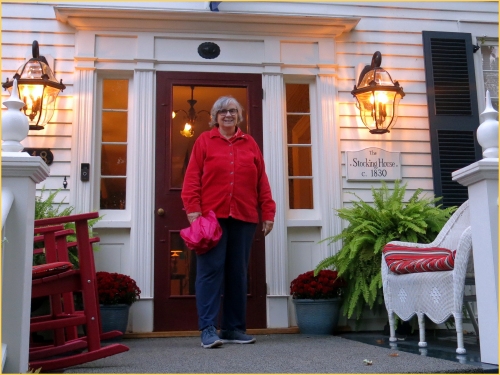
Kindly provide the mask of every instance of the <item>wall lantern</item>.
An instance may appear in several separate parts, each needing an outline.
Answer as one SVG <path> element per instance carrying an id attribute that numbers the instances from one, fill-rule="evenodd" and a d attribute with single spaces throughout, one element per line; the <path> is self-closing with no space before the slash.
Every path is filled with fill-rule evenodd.
<path id="1" fill-rule="evenodd" d="M 388 133 L 397 120 L 397 113 L 399 101 L 405 95 L 402 88 L 397 81 L 393 81 L 391 77 L 387 71 L 380 67 L 382 59 L 381 53 L 377 50 L 372 57 L 371 65 L 367 65 L 360 74 L 357 86 L 355 85 L 351 93 L 357 100 L 356 106 L 359 110 L 361 119 L 363 123 L 369 130 L 373 134 L 381 134 Z"/>
<path id="2" fill-rule="evenodd" d="M 206 110 L 201 110 L 197 112 L 193 106 L 198 102 L 193 98 L 194 92 L 194 86 L 190 86 L 191 90 L 191 99 L 187 101 L 190 106 L 190 108 L 186 111 L 182 109 L 172 111 L 172 118 L 176 117 L 177 113 L 183 112 L 187 118 L 187 121 L 184 126 L 183 130 L 180 131 L 180 134 L 188 138 L 194 136 L 194 125 L 197 118 L 200 113 L 205 112 L 209 114 L 211 113 Z"/>
<path id="3" fill-rule="evenodd" d="M 39 49 L 38 42 L 35 40 L 32 45 L 32 58 L 18 69 L 13 78 L 17 80 L 18 84 L 18 93 L 20 98 L 25 104 L 22 110 L 29 120 L 29 130 L 42 130 L 52 117 L 54 112 L 56 99 L 60 91 L 66 88 L 62 81 L 58 82 L 49 66 L 45 57 L 39 55 Z M 2 87 L 11 93 L 14 81 L 7 78 L 6 82 L 2 84 Z"/>

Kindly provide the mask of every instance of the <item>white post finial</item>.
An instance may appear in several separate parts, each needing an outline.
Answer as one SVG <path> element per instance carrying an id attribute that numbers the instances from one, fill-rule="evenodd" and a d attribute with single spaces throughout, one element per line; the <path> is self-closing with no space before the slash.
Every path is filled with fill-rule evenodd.
<path id="1" fill-rule="evenodd" d="M 483 158 L 498 158 L 498 113 L 492 106 L 489 90 L 486 90 L 486 109 L 479 115 L 482 121 L 477 130 L 477 139 L 483 150 Z"/>
<path id="2" fill-rule="evenodd" d="M 7 111 L 4 111 L 2 115 L 2 151 L 11 152 L 18 152 L 22 151 L 24 147 L 20 142 L 27 137 L 29 129 L 29 122 L 27 118 L 20 110 L 24 107 L 25 103 L 19 99 L 17 80 L 14 79 L 11 93 L 11 97 L 2 103 L 7 107 Z"/>

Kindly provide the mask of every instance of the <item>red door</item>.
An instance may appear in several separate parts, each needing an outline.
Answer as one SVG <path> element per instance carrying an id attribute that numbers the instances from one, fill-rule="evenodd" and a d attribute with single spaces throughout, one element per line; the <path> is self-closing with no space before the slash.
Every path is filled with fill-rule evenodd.
<path id="1" fill-rule="evenodd" d="M 186 248 L 179 234 L 180 230 L 189 225 L 185 214 L 180 196 L 184 174 L 193 144 L 201 132 L 208 130 L 209 112 L 216 99 L 223 95 L 233 95 L 243 106 L 245 120 L 240 126 L 244 132 L 251 134 L 262 149 L 262 80 L 260 75 L 248 74 L 157 72 L 156 154 L 155 209 L 154 290 L 154 331 L 169 331 L 198 330 L 195 300 L 196 255 Z M 266 328 L 266 295 L 264 238 L 261 231 L 257 230 L 253 244 L 249 269 L 249 281 L 247 311 L 247 328 Z M 190 117 L 196 118 L 192 131 L 184 128 Z"/>

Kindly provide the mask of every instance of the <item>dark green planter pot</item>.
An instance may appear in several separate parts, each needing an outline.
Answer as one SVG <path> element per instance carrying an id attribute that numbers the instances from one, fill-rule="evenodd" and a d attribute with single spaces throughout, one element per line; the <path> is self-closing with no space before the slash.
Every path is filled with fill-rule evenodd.
<path id="1" fill-rule="evenodd" d="M 103 333 L 114 330 L 117 330 L 125 333 L 127 328 L 129 313 L 130 305 L 122 304 L 116 305 L 100 305 L 101 320 L 102 328 Z"/>
<path id="2" fill-rule="evenodd" d="M 340 298 L 335 298 L 331 299 L 316 300 L 310 299 L 294 299 L 292 300 L 295 306 L 297 324 L 301 334 L 320 335 L 329 335 L 334 334 L 338 324 L 341 302 Z"/>

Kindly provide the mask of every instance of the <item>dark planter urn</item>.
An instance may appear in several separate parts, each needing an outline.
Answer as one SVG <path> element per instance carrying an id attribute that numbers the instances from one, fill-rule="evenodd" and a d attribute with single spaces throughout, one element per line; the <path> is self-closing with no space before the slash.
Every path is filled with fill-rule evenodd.
<path id="1" fill-rule="evenodd" d="M 102 330 L 103 333 L 115 330 L 121 331 L 122 333 L 126 332 L 128 321 L 130 305 L 125 304 L 109 305 L 102 305 L 101 303 L 100 307 Z"/>
<path id="2" fill-rule="evenodd" d="M 331 299 L 320 299 L 316 300 L 310 299 L 294 299 L 292 300 L 295 306 L 297 324 L 301 334 L 320 335 L 329 335 L 334 334 L 338 324 L 341 302 L 340 298 L 333 298 Z"/>

